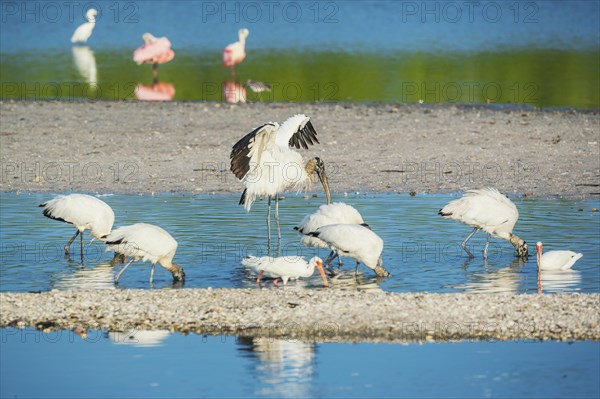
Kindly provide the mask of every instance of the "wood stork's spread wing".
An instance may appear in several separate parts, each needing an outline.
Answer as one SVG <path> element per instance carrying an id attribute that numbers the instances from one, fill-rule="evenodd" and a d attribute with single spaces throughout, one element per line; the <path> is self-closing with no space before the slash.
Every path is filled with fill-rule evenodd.
<path id="1" fill-rule="evenodd" d="M 287 147 L 299 149 L 301 148 L 308 149 L 308 146 L 319 142 L 317 138 L 317 134 L 310 120 L 310 118 L 302 114 L 298 114 L 289 118 L 284 122 L 282 124 L 277 133 L 276 144 L 282 147 Z"/>
<path id="2" fill-rule="evenodd" d="M 268 123 L 258 127 L 238 141 L 233 147 L 230 155 L 231 163 L 230 169 L 238 179 L 242 179 L 247 174 L 250 169 L 250 163 L 257 164 L 260 162 L 260 155 L 268 145 L 274 145 L 277 126 L 273 123 Z"/>

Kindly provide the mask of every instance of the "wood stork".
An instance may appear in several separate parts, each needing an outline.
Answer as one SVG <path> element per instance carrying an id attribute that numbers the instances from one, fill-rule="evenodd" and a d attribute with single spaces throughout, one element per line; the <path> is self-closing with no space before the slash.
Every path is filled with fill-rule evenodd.
<path id="1" fill-rule="evenodd" d="M 335 256 L 345 256 L 353 258 L 357 261 L 356 268 L 357 273 L 358 267 L 361 262 L 371 269 L 380 277 L 388 277 L 392 275 L 383 267 L 381 255 L 383 248 L 383 241 L 380 237 L 367 227 L 356 224 L 334 224 L 321 227 L 314 231 L 307 234 L 318 238 L 327 243 L 331 249 L 335 252 Z"/>
<path id="2" fill-rule="evenodd" d="M 246 58 L 245 45 L 246 39 L 249 34 L 249 29 L 243 28 L 238 31 L 239 40 L 226 46 L 223 52 L 223 65 L 231 68 L 231 74 L 234 75 L 234 66 L 242 62 Z"/>
<path id="3" fill-rule="evenodd" d="M 158 77 L 157 73 L 158 64 L 166 63 L 170 61 L 174 58 L 175 54 L 171 47 L 171 43 L 168 38 L 164 37 L 158 38 L 149 33 L 144 33 L 142 37 L 145 43 L 133 52 L 133 60 L 139 65 L 143 63 L 153 64 L 153 81 L 158 83 Z"/>
<path id="4" fill-rule="evenodd" d="M 90 8 L 86 13 L 86 20 L 88 21 L 80 25 L 74 32 L 71 38 L 72 43 L 80 42 L 85 43 L 90 37 L 95 26 L 96 20 L 95 18 L 97 14 L 97 9 Z"/>
<path id="5" fill-rule="evenodd" d="M 318 247 L 327 249 L 331 246 L 320 238 L 309 235 L 308 233 L 315 231 L 319 228 L 327 225 L 340 224 L 352 224 L 361 225 L 365 227 L 369 227 L 364 221 L 360 213 L 353 206 L 340 202 L 321 205 L 318 210 L 311 214 L 306 216 L 298 226 L 293 228 L 302 234 L 300 241 L 306 246 Z M 333 250 L 327 258 L 330 261 L 334 256 Z M 338 263 L 341 267 L 341 257 L 338 256 Z M 327 267 L 329 263 L 326 261 L 325 266 Z"/>
<path id="6" fill-rule="evenodd" d="M 69 254 L 70 247 L 79 234 L 81 237 L 81 262 L 83 265 L 84 259 L 84 251 L 83 232 L 90 229 L 92 236 L 103 241 L 103 237 L 111 231 L 115 218 L 112 208 L 103 201 L 95 197 L 84 194 L 72 194 L 64 196 L 59 196 L 38 206 L 43 208 L 43 215 L 49 218 L 67 223 L 73 224 L 77 229 L 75 234 L 64 247 L 65 254 Z"/>
<path id="7" fill-rule="evenodd" d="M 332 202 L 323 160 L 317 157 L 309 159 L 304 166 L 302 156 L 292 148 L 301 148 L 308 149 L 308 146 L 318 142 L 317 134 L 308 116 L 299 114 L 291 117 L 281 124 L 270 122 L 256 128 L 241 139 L 234 145 L 230 156 L 231 162 L 230 169 L 237 178 L 241 179 L 245 187 L 239 202 L 248 212 L 256 198 L 260 196 L 268 196 L 267 217 L 268 245 L 268 255 L 270 255 L 270 226 L 271 196 L 275 196 L 275 219 L 278 235 L 278 247 L 275 255 L 278 256 L 281 239 L 278 210 L 279 193 L 293 189 L 297 190 L 308 189 L 313 181 L 315 173 L 324 187 L 328 203 Z"/>
<path id="8" fill-rule="evenodd" d="M 139 223 L 127 226 L 124 226 L 114 230 L 109 234 L 103 237 L 106 241 L 108 249 L 124 256 L 132 258 L 115 277 L 115 282 L 117 282 L 122 274 L 129 266 L 134 261 L 140 260 L 145 261 L 149 260 L 152 265 L 150 280 L 152 284 L 155 270 L 155 264 L 158 263 L 164 268 L 171 272 L 174 281 L 184 281 L 185 275 L 183 268 L 172 262 L 178 246 L 177 241 L 166 231 L 159 226 L 143 223 Z"/>
<path id="9" fill-rule="evenodd" d="M 512 232 L 520 214 L 513 202 L 494 188 L 468 190 L 463 197 L 450 202 L 437 213 L 443 217 L 453 219 L 473 227 L 473 231 L 469 235 L 460 245 L 470 257 L 474 257 L 465 245 L 477 231 L 482 230 L 487 233 L 486 242 L 483 254 L 484 259 L 487 259 L 487 252 L 491 235 L 508 241 L 515 247 L 516 253 L 520 258 L 528 259 L 528 244 Z"/>
<path id="10" fill-rule="evenodd" d="M 277 281 L 281 278 L 285 286 L 289 279 L 301 278 L 307 278 L 313 275 L 316 267 L 321 275 L 325 286 L 328 287 L 328 281 L 323 268 L 323 261 L 318 257 L 312 257 L 308 263 L 303 257 L 297 256 L 290 256 L 273 258 L 268 256 L 259 257 L 251 256 L 247 256 L 242 261 L 242 265 L 249 268 L 258 273 L 257 283 L 258 285 L 264 272 L 269 277 L 275 278 L 274 284 L 277 285 Z"/>

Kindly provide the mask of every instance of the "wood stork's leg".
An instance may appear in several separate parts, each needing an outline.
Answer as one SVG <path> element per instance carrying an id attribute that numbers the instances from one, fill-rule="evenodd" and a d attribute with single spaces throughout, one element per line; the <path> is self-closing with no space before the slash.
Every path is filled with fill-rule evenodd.
<path id="1" fill-rule="evenodd" d="M 355 272 L 355 276 L 359 275 L 358 274 L 358 270 L 360 262 L 357 261 L 356 264 Z"/>
<path id="2" fill-rule="evenodd" d="M 80 233 L 80 232 L 78 229 L 75 234 L 69 241 L 65 246 L 64 248 L 65 254 L 69 254 L 70 247 L 74 241 Z"/>
<path id="3" fill-rule="evenodd" d="M 268 245 L 267 252 L 267 256 L 270 256 L 271 246 L 270 227 L 270 222 L 271 202 L 271 197 L 269 194 L 268 198 L 267 217 L 267 231 L 268 237 L 267 235 L 268 241 L 267 239 Z"/>
<path id="4" fill-rule="evenodd" d="M 257 284 L 260 284 L 260 281 L 264 272 L 263 270 L 260 270 L 257 278 L 256 281 Z"/>
<path id="5" fill-rule="evenodd" d="M 119 279 L 122 274 L 134 260 L 136 258 L 132 258 L 121 270 L 116 276 L 115 279 L 115 283 L 119 283 L 118 282 Z"/>
<path id="6" fill-rule="evenodd" d="M 80 245 L 81 257 L 81 261 L 82 267 L 84 264 L 84 251 L 83 232 L 80 235 Z"/>
<path id="7" fill-rule="evenodd" d="M 153 281 L 153 277 L 155 272 L 155 265 L 153 262 L 151 269 L 150 279 L 149 281 L 152 285 Z"/>
<path id="8" fill-rule="evenodd" d="M 331 267 L 330 268 L 330 263 L 337 257 L 339 258 L 338 254 L 334 251 L 331 251 L 325 261 L 325 268 L 327 271 L 330 277 L 332 277 L 336 275 L 337 273 L 333 271 Z"/>
<path id="9" fill-rule="evenodd" d="M 275 205 L 275 219 L 277 230 L 277 235 L 278 239 L 277 248 L 275 253 L 275 257 L 278 257 L 280 252 L 281 239 L 281 235 L 279 219 L 279 194 L 276 194 Z"/>
<path id="10" fill-rule="evenodd" d="M 338 262 L 338 269 L 341 269 L 342 265 L 342 262 L 341 257 L 338 256 L 337 258 Z"/>
<path id="11" fill-rule="evenodd" d="M 470 256 L 468 257 L 474 257 L 470 251 L 468 249 L 466 244 L 479 229 L 478 228 L 474 228 L 472 232 L 469 235 L 460 245 L 463 250 Z"/>
<path id="12" fill-rule="evenodd" d="M 486 241 L 483 253 L 484 260 L 488 258 L 487 254 L 488 252 L 489 241 L 491 236 L 488 232 L 486 235 Z"/>

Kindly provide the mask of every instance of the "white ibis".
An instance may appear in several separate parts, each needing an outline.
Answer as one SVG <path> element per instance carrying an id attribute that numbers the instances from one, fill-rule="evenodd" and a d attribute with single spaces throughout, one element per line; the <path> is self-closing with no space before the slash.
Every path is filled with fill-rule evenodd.
<path id="1" fill-rule="evenodd" d="M 124 256 L 132 258 L 115 277 L 115 282 L 117 282 L 122 274 L 132 262 L 140 260 L 145 261 L 149 260 L 152 265 L 150 280 L 152 284 L 155 270 L 155 264 L 157 263 L 172 273 L 174 282 L 184 281 L 185 275 L 183 268 L 172 262 L 178 246 L 177 241 L 166 231 L 158 226 L 142 223 L 132 225 L 126 226 L 116 229 L 106 236 L 104 238 L 109 249 Z"/>
<path id="2" fill-rule="evenodd" d="M 474 257 L 465 245 L 477 231 L 482 230 L 487 233 L 486 242 L 483 253 L 484 259 L 487 259 L 487 252 L 491 235 L 510 242 L 514 246 L 518 256 L 526 259 L 528 255 L 528 244 L 512 232 L 520 214 L 513 202 L 494 188 L 468 190 L 463 197 L 450 202 L 440 210 L 438 214 L 446 218 L 453 219 L 473 227 L 473 231 L 469 235 L 460 245 L 470 257 Z"/>
<path id="3" fill-rule="evenodd" d="M 246 39 L 249 34 L 249 29 L 243 28 L 238 31 L 238 36 L 239 40 L 226 46 L 223 52 L 223 65 L 231 68 L 231 74 L 234 75 L 234 66 L 242 62 L 246 58 L 245 45 Z"/>
<path id="4" fill-rule="evenodd" d="M 72 43 L 80 42 L 85 43 L 90 37 L 95 26 L 96 20 L 95 18 L 97 14 L 97 9 L 90 8 L 86 13 L 86 20 L 88 21 L 80 25 L 74 32 L 71 38 Z"/>
<path id="5" fill-rule="evenodd" d="M 278 256 L 281 239 L 278 208 L 279 193 L 289 190 L 297 190 L 308 189 L 313 181 L 316 173 L 324 189 L 329 203 L 332 202 L 324 164 L 320 158 L 316 157 L 309 160 L 304 164 L 301 154 L 293 149 L 308 148 L 308 146 L 318 142 L 317 134 L 308 116 L 299 114 L 291 117 L 281 124 L 270 122 L 256 128 L 241 139 L 234 145 L 230 156 L 231 162 L 230 169 L 237 178 L 241 179 L 245 187 L 239 202 L 248 212 L 257 197 L 264 196 L 268 197 L 267 218 L 268 244 L 268 252 L 270 256 L 270 225 L 271 197 L 275 195 L 275 219 L 278 235 L 278 247 L 275 255 Z"/>
<path id="6" fill-rule="evenodd" d="M 77 229 L 75 234 L 64 247 L 65 254 L 69 254 L 70 247 L 79 234 L 81 236 L 81 262 L 84 263 L 84 250 L 83 233 L 86 229 L 91 231 L 91 235 L 100 240 L 104 241 L 103 236 L 107 235 L 111 231 L 115 218 L 112 208 L 103 201 L 95 197 L 84 194 L 72 194 L 64 196 L 60 196 L 44 203 L 38 206 L 43 208 L 43 215 L 49 218 L 67 223 L 73 224 Z"/>
<path id="7" fill-rule="evenodd" d="M 541 270 L 569 270 L 584 254 L 566 250 L 556 250 L 547 252 L 542 254 L 542 243 L 537 241 L 536 247 L 537 251 L 538 267 Z"/>
<path id="8" fill-rule="evenodd" d="M 383 267 L 381 255 L 383 248 L 383 241 L 380 237 L 367 227 L 356 224 L 334 224 L 321 227 L 314 231 L 307 234 L 318 238 L 327 243 L 337 256 L 346 256 L 356 260 L 356 272 L 358 271 L 358 267 L 361 262 L 371 269 L 380 277 L 388 277 L 392 275 Z"/>
<path id="9" fill-rule="evenodd" d="M 275 258 L 267 256 L 260 257 L 248 256 L 242 260 L 242 265 L 249 268 L 258 273 L 257 283 L 259 283 L 263 273 L 270 277 L 275 278 L 274 284 L 277 285 L 277 281 L 281 278 L 285 286 L 289 279 L 293 279 L 301 277 L 306 278 L 312 276 L 316 267 L 321 275 L 325 286 L 328 286 L 327 278 L 323 269 L 323 261 L 318 257 L 312 257 L 308 263 L 303 257 L 297 256 L 288 256 Z"/>
<path id="10" fill-rule="evenodd" d="M 306 246 L 318 247 L 327 249 L 331 246 L 319 238 L 307 234 L 313 232 L 319 228 L 327 225 L 338 224 L 352 224 L 361 225 L 365 227 L 369 227 L 364 221 L 360 213 L 353 207 L 347 204 L 339 202 L 321 205 L 318 210 L 311 214 L 306 216 L 298 226 L 293 228 L 302 234 L 300 241 Z M 332 251 L 324 264 L 326 267 L 334 256 L 334 252 Z M 338 257 L 339 266 L 341 266 L 341 258 Z"/>

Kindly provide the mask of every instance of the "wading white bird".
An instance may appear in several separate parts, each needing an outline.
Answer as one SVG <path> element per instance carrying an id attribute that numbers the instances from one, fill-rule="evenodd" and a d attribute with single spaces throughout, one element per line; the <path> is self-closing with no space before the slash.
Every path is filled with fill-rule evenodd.
<path id="1" fill-rule="evenodd" d="M 311 236 L 319 238 L 328 244 L 331 249 L 335 252 L 335 256 L 346 256 L 356 260 L 356 272 L 358 271 L 358 267 L 361 262 L 371 269 L 380 277 L 389 277 L 391 274 L 383 267 L 381 255 L 383 248 L 383 241 L 380 237 L 367 227 L 356 224 L 336 224 L 320 227 L 315 231 L 307 233 Z"/>
<path id="2" fill-rule="evenodd" d="M 84 253 L 83 232 L 86 230 L 91 230 L 91 235 L 98 239 L 105 241 L 102 237 L 110 233 L 115 219 L 113 209 L 103 201 L 95 197 L 84 194 L 71 194 L 64 196 L 60 196 L 44 203 L 38 206 L 43 208 L 43 215 L 49 218 L 67 223 L 73 224 L 77 229 L 75 234 L 64 247 L 65 254 L 69 254 L 70 247 L 78 235 L 81 235 L 81 259 L 82 265 L 84 260 Z"/>
<path id="3" fill-rule="evenodd" d="M 473 231 L 469 235 L 460 245 L 469 256 L 474 257 L 465 245 L 477 231 L 482 230 L 487 233 L 486 242 L 483 255 L 486 260 L 490 236 L 497 237 L 510 242 L 514 246 L 518 256 L 526 259 L 528 255 L 528 244 L 512 232 L 520 214 L 513 202 L 494 188 L 468 190 L 462 198 L 451 201 L 437 213 L 443 217 L 453 219 L 473 227 Z"/>
<path id="4" fill-rule="evenodd" d="M 306 278 L 312 276 L 316 267 L 321 275 L 325 286 L 328 286 L 327 278 L 323 269 L 323 261 L 318 257 L 312 257 L 308 263 L 302 256 L 288 256 L 275 258 L 266 256 L 261 257 L 247 256 L 242 261 L 242 265 L 258 273 L 257 283 L 260 283 L 260 280 L 264 273 L 269 277 L 275 278 L 274 284 L 277 285 L 277 281 L 281 278 L 285 286 L 289 279 L 293 279 L 301 277 Z"/>
<path id="5" fill-rule="evenodd" d="M 278 235 L 278 247 L 275 255 L 278 256 L 281 238 L 278 209 L 279 194 L 289 190 L 295 190 L 299 191 L 308 189 L 313 181 L 316 174 L 324 188 L 328 203 L 332 202 L 324 164 L 320 158 L 316 157 L 309 160 L 304 164 L 301 154 L 294 150 L 302 148 L 307 149 L 310 144 L 318 143 L 317 134 L 307 116 L 299 114 L 287 119 L 281 126 L 277 123 L 270 122 L 256 128 L 241 139 L 234 145 L 230 156 L 231 162 L 230 169 L 237 178 L 241 179 L 245 187 L 239 202 L 248 212 L 257 197 L 268 196 L 267 217 L 268 245 L 268 252 L 270 256 L 270 223 L 271 197 L 275 195 L 275 219 Z"/>
<path id="6" fill-rule="evenodd" d="M 74 32 L 71 38 L 72 43 L 80 42 L 85 43 L 90 37 L 95 26 L 96 20 L 95 18 L 97 14 L 97 10 L 92 8 L 86 12 L 86 20 L 88 21 L 80 25 Z"/>
<path id="7" fill-rule="evenodd" d="M 231 74 L 234 75 L 234 66 L 240 63 L 244 60 L 246 56 L 245 47 L 245 41 L 249 34 L 249 30 L 245 28 L 238 30 L 239 40 L 226 46 L 223 53 L 223 65 L 231 68 Z"/>
<path id="8" fill-rule="evenodd" d="M 569 270 L 584 254 L 566 250 L 560 250 L 550 251 L 542 254 L 542 242 L 537 242 L 536 247 L 537 251 L 538 269 L 541 270 Z"/>
<path id="9" fill-rule="evenodd" d="M 149 260 L 152 265 L 150 280 L 152 284 L 155 270 L 155 264 L 158 263 L 164 268 L 171 272 L 174 281 L 184 281 L 185 275 L 183 268 L 172 262 L 178 246 L 177 241 L 166 231 L 158 226 L 142 223 L 126 226 L 116 229 L 104 237 L 109 250 L 111 250 L 126 257 L 132 258 L 115 277 L 115 282 L 117 282 L 122 274 L 132 262 L 140 260 L 145 261 Z"/>
<path id="10" fill-rule="evenodd" d="M 340 202 L 335 203 L 325 204 L 321 205 L 318 210 L 311 214 L 304 217 L 301 223 L 293 228 L 302 234 L 300 241 L 306 246 L 318 247 L 327 249 L 331 246 L 321 239 L 307 234 L 313 232 L 323 226 L 337 224 L 352 224 L 361 225 L 365 227 L 369 227 L 364 221 L 360 213 L 353 207 L 347 204 Z M 332 250 L 325 263 L 326 268 L 333 257 L 335 253 Z M 338 263 L 341 267 L 341 257 L 338 256 Z"/>

